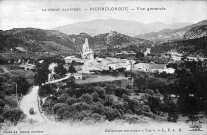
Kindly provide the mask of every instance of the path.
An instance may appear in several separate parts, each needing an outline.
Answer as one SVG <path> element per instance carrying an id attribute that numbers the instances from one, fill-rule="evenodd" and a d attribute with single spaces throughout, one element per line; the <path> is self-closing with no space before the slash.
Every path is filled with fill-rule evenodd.
<path id="1" fill-rule="evenodd" d="M 41 108 L 39 104 L 39 98 L 38 94 L 39 86 L 34 86 L 30 88 L 28 94 L 23 97 L 20 103 L 20 108 L 26 115 L 28 119 L 32 119 L 39 122 L 43 122 L 48 121 L 48 120 L 40 110 L 41 110 Z M 44 84 L 43 85 L 47 84 L 54 83 L 68 79 L 70 76 L 70 74 L 69 74 L 63 78 L 56 80 L 51 81 Z M 32 116 L 29 112 L 30 108 L 33 108 L 35 112 L 34 116 L 33 114 Z"/>
<path id="2" fill-rule="evenodd" d="M 39 86 L 33 86 L 29 91 L 29 93 L 23 97 L 20 104 L 20 108 L 26 115 L 28 119 L 32 119 L 39 122 L 43 122 L 46 121 L 45 117 L 43 115 L 39 110 L 38 103 L 37 98 L 38 100 L 38 94 Z M 32 116 L 29 112 L 30 108 L 33 108 L 35 112 L 34 116 L 33 114 Z"/>

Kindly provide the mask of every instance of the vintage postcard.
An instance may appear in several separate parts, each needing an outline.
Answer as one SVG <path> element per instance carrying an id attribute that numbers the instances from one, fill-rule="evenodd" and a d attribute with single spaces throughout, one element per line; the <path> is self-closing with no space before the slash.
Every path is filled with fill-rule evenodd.
<path id="1" fill-rule="evenodd" d="M 7 135 L 207 135 L 207 1 L 201 0 L 114 0 L 0 0 L 0 135 Z"/>

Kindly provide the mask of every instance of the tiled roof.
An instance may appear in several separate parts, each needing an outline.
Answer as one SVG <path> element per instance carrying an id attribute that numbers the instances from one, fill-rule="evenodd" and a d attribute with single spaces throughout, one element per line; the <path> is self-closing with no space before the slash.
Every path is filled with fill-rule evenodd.
<path id="1" fill-rule="evenodd" d="M 164 69 L 166 65 L 167 64 L 151 64 L 150 69 Z"/>
<path id="2" fill-rule="evenodd" d="M 26 52 L 28 50 L 23 49 L 25 48 L 19 47 L 15 47 L 16 49 L 22 52 Z"/>

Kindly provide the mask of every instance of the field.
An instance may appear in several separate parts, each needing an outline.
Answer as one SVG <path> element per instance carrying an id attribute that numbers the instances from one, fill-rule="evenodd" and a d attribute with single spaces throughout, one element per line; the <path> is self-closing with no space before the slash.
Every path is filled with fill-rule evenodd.
<path id="1" fill-rule="evenodd" d="M 96 75 L 92 76 L 89 78 L 87 78 L 84 80 L 85 79 L 81 80 L 76 80 L 76 83 L 79 84 L 92 83 L 103 82 L 107 82 L 119 80 L 127 80 L 127 78 L 123 76 L 116 76 L 116 77 L 108 75 Z"/>

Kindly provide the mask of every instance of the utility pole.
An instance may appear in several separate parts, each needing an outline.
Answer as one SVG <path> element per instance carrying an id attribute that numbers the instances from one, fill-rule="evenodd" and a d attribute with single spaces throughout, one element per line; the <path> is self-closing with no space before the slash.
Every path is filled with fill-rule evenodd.
<path id="1" fill-rule="evenodd" d="M 18 100 L 17 89 L 17 82 L 16 84 L 16 96 L 18 102 Z"/>

